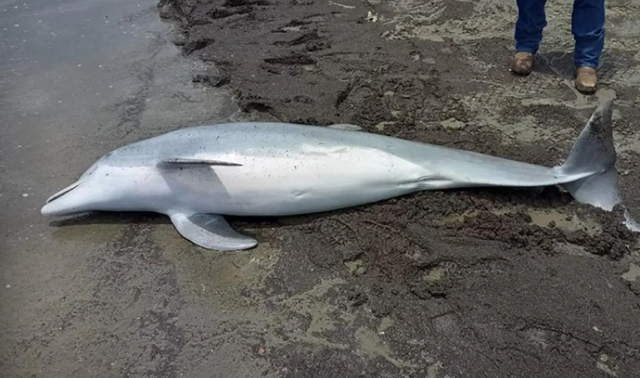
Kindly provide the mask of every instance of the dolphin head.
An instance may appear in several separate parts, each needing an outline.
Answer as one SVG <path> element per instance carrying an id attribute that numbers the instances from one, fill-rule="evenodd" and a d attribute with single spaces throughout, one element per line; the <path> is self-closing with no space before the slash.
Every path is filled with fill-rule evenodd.
<path id="1" fill-rule="evenodd" d="M 108 168 L 99 162 L 95 163 L 74 183 L 59 191 L 48 198 L 45 204 L 41 209 L 41 214 L 45 216 L 59 216 L 72 215 L 100 209 L 102 205 L 113 199 L 117 194 L 112 190 L 113 186 L 112 180 L 107 172 Z"/>

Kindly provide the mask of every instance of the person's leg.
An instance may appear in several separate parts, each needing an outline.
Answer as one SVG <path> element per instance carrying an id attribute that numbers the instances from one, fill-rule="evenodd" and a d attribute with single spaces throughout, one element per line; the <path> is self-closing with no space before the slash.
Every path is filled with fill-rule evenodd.
<path id="1" fill-rule="evenodd" d="M 574 0 L 572 19 L 572 30 L 575 40 L 574 62 L 577 70 L 576 87 L 581 91 L 590 93 L 595 91 L 597 81 L 596 70 L 599 64 L 599 60 L 604 46 L 605 34 L 604 26 L 605 20 L 605 9 L 604 0 Z"/>
<path id="2" fill-rule="evenodd" d="M 517 0 L 518 12 L 518 17 L 515 28 L 516 52 L 527 52 L 535 54 L 538 50 L 542 37 L 543 30 L 547 25 L 546 21 L 545 6 L 546 0 Z"/>
<path id="3" fill-rule="evenodd" d="M 533 56 L 537 53 L 542 37 L 543 30 L 546 25 L 545 4 L 547 0 L 517 0 L 518 12 L 518 17 L 515 27 L 515 42 L 516 54 L 512 63 L 512 70 L 516 73 L 525 75 L 530 73 L 533 67 Z"/>
<path id="4" fill-rule="evenodd" d="M 576 67 L 590 67 L 597 68 L 600 56 L 604 46 L 605 32 L 604 28 L 605 18 L 605 9 L 604 0 L 575 0 L 573 9 L 572 20 L 572 30 L 575 40 L 575 47 L 574 60 Z"/>

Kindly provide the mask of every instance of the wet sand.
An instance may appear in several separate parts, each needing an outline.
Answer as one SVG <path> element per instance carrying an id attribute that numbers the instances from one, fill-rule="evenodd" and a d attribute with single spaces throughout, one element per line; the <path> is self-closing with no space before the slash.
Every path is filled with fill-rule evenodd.
<path id="1" fill-rule="evenodd" d="M 88 54 L 77 41 L 78 33 L 67 30 L 66 50 L 46 66 L 26 64 L 42 49 L 23 44 L 15 29 L 8 43 L 25 49 L 11 54 L 24 60 L 2 65 L 2 118 L 12 121 L 3 125 L 1 174 L 2 260 L 0 370 L 11 376 L 190 377 L 633 377 L 640 368 L 640 255 L 636 238 L 620 225 L 620 216 L 577 204 L 561 190 L 471 190 L 422 193 L 340 212 L 274 220 L 232 219 L 232 226 L 259 239 L 257 249 L 230 254 L 203 250 L 182 239 L 164 217 L 144 214 L 90 215 L 74 221 L 49 223 L 37 214 L 46 197 L 78 176 L 97 156 L 126 143 L 180 127 L 227 119 L 275 120 L 313 124 L 354 123 L 374 132 L 548 165 L 561 163 L 598 101 L 616 97 L 615 132 L 624 198 L 633 211 L 640 209 L 638 157 L 640 59 L 639 6 L 620 1 L 608 1 L 607 43 L 598 94 L 584 97 L 573 89 L 569 0 L 548 4 L 549 23 L 535 73 L 523 79 L 508 72 L 515 4 L 509 0 L 465 1 L 359 1 L 161 0 L 158 15 L 147 2 L 142 11 L 87 8 L 68 15 L 69 28 L 91 14 L 108 15 L 117 28 L 97 27 Z M 133 25 L 147 42 L 101 45 L 99 33 Z M 92 92 L 104 93 L 111 84 L 117 90 L 105 101 L 86 100 Z M 112 64 L 107 74 L 77 70 L 101 65 Z M 159 15 L 175 24 L 174 33 L 158 22 Z M 35 17 L 29 31 L 39 31 Z M 0 6 L 14 13 L 13 3 Z"/>

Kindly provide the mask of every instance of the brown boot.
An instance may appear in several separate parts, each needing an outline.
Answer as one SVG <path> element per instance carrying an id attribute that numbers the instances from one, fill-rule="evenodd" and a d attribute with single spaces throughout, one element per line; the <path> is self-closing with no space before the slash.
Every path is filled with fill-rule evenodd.
<path id="1" fill-rule="evenodd" d="M 591 67 L 580 67 L 577 68 L 575 84 L 576 89 L 581 92 L 588 94 L 596 92 L 597 76 L 596 69 Z"/>
<path id="2" fill-rule="evenodd" d="M 529 75 L 533 69 L 534 55 L 528 52 L 517 52 L 513 58 L 511 70 L 515 73 L 521 75 Z"/>

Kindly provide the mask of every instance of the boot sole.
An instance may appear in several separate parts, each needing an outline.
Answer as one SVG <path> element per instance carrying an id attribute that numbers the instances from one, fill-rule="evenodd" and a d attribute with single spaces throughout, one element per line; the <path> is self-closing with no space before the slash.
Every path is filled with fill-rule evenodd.
<path id="1" fill-rule="evenodd" d="M 597 88 L 595 87 L 584 87 L 578 84 L 575 85 L 575 86 L 578 91 L 584 94 L 591 94 L 595 93 Z"/>

